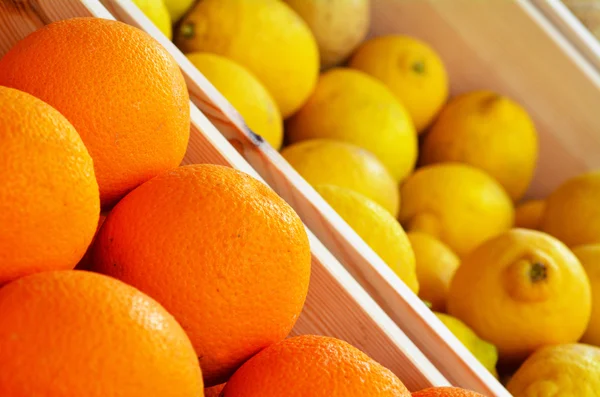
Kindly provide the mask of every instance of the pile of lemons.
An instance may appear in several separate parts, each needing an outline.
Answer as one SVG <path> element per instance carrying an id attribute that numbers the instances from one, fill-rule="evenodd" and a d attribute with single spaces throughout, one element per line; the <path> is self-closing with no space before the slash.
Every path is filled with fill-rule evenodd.
<path id="1" fill-rule="evenodd" d="M 497 92 L 482 90 L 451 96 L 449 80 L 443 60 L 432 47 L 416 38 L 396 35 L 366 39 L 370 21 L 368 0 L 204 0 L 191 4 L 191 0 L 135 0 L 143 10 L 154 4 L 147 13 L 168 36 L 174 20 L 174 42 L 240 113 L 250 128 L 279 150 L 286 159 L 415 293 L 422 298 L 493 374 L 506 374 L 507 388 L 516 396 L 549 395 L 553 393 L 587 395 L 586 390 L 600 389 L 600 360 L 591 363 L 589 357 L 600 355 L 600 325 L 600 173 L 588 173 L 567 181 L 545 200 L 522 201 L 534 177 L 538 156 L 538 136 L 532 119 L 521 105 Z M 162 6 L 172 12 L 172 18 L 152 16 Z"/>

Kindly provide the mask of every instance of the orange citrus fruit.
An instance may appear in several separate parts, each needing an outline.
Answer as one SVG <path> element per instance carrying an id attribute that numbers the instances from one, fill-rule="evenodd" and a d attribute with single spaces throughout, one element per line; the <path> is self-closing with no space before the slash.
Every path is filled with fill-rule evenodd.
<path id="1" fill-rule="evenodd" d="M 140 289 L 163 304 L 176 318 L 188 333 L 199 357 L 207 387 L 222 383 L 245 361 L 264 348 L 287 337 L 302 309 L 308 290 L 311 256 L 307 234 L 301 220 L 289 205 L 267 186 L 246 174 L 226 167 L 213 165 L 192 165 L 166 172 L 139 187 L 120 201 L 110 213 L 100 231 L 94 247 L 94 269 L 122 280 Z"/>
<path id="2" fill-rule="evenodd" d="M 207 387 L 204 391 L 204 397 L 220 397 L 221 393 L 225 386 L 225 383 L 220 385 L 215 386 L 208 388 Z"/>
<path id="3" fill-rule="evenodd" d="M 95 178 L 92 159 L 78 134 L 64 116 L 47 104 L 27 93 L 0 86 L 0 285 L 13 279 L 35 272 L 49 270 L 72 269 L 83 256 L 94 235 L 100 211 L 98 185 Z"/>
<path id="4" fill-rule="evenodd" d="M 176 62 L 162 46 L 145 32 L 120 22 L 94 18 L 76 18 L 53 23 L 35 32 L 19 42 L 0 60 L 0 84 L 27 92 L 43 100 L 58 110 L 73 124 L 93 158 L 103 208 L 112 205 L 132 189 L 163 171 L 179 165 L 185 153 L 189 136 L 189 97 L 183 77 Z"/>
<path id="5" fill-rule="evenodd" d="M 136 289 L 117 280 L 89 272 L 68 270 L 45 272 L 24 277 L 6 285 L 0 291 L 0 378 L 0 395 L 15 397 L 39 396 L 52 397 L 91 397 L 114 396 L 141 397 L 151 396 L 172 397 L 198 397 L 203 391 L 202 377 L 192 345 L 182 328 L 163 307 Z"/>
<path id="6" fill-rule="evenodd" d="M 262 351 L 243 365 L 230 379 L 223 392 L 223 397 L 257 397 L 285 395 L 289 397 L 409 397 L 410 393 L 399 379 L 390 371 L 359 350 L 345 342 L 334 338 L 319 336 L 304 335 L 282 341 Z"/>

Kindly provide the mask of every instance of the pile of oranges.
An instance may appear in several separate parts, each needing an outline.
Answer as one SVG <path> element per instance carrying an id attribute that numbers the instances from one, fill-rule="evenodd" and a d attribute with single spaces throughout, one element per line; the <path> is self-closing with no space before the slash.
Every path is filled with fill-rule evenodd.
<path id="1" fill-rule="evenodd" d="M 189 140 L 189 99 L 184 80 L 173 58 L 148 35 L 123 23 L 91 18 L 78 18 L 50 24 L 17 43 L 0 61 L 0 396 L 22 397 L 37 395 L 52 397 L 128 396 L 197 397 L 206 394 L 228 397 L 263 396 L 411 396 L 405 386 L 393 373 L 343 341 L 327 337 L 307 335 L 286 339 L 301 312 L 308 292 L 311 257 L 308 237 L 299 216 L 265 184 L 228 167 L 204 164 L 179 167 Z M 450 387 L 422 391 L 415 396 L 474 396 L 478 395 Z"/>

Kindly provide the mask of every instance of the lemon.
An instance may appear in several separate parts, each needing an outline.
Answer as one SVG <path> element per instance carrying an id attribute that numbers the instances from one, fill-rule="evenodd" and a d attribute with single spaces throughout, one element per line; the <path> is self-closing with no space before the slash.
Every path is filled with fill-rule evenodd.
<path id="1" fill-rule="evenodd" d="M 538 145 L 537 134 L 533 123 L 525 110 L 520 106 L 508 98 L 489 91 L 477 91 L 462 95 L 454 99 L 445 107 L 425 138 L 422 150 L 423 164 L 428 164 L 451 161 L 462 162 L 482 169 L 498 180 L 514 201 L 520 199 L 527 189 L 533 177 L 538 155 Z"/>
<path id="2" fill-rule="evenodd" d="M 448 163 L 423 167 L 419 169 L 404 182 L 401 188 L 402 205 L 399 218 L 407 231 L 420 231 L 433 235 L 450 247 L 458 256 L 462 257 L 484 241 L 509 229 L 513 224 L 514 210 L 510 198 L 498 183 L 484 172 L 471 166 L 455 163 Z"/>
<path id="3" fill-rule="evenodd" d="M 449 85 L 447 73 L 443 62 L 434 50 L 427 44 L 414 38 L 400 35 L 391 35 L 374 38 L 362 44 L 353 56 L 349 64 L 350 67 L 366 72 L 386 84 L 400 100 L 408 110 L 417 130 L 422 133 L 434 119 L 448 98 Z"/>
<path id="4" fill-rule="evenodd" d="M 538 348 L 545 345 L 576 342 L 583 335 L 591 315 L 591 290 L 590 283 L 581 264 L 572 252 L 561 242 L 545 233 L 524 229 L 513 229 L 484 243 L 463 260 L 452 281 L 448 297 L 448 312 L 463 321 L 484 339 L 496 345 L 499 351 L 501 362 L 514 363 L 524 359 Z"/>
<path id="5" fill-rule="evenodd" d="M 272 97 L 256 77 L 244 67 L 226 58 L 215 54 L 203 53 L 191 53 L 186 56 L 194 65 L 236 109 L 244 119 L 251 130 L 266 139 L 274 148 L 279 149 L 281 145 L 283 136 L 283 122 L 277 105 Z"/>
<path id="6" fill-rule="evenodd" d="M 496 366 L 498 359 L 498 351 L 494 345 L 478 337 L 476 333 L 463 322 L 455 317 L 446 314 L 433 312 L 438 318 L 453 334 L 479 361 L 483 366 L 495 376 L 498 377 Z"/>
<path id="7" fill-rule="evenodd" d="M 416 232 L 409 232 L 408 237 L 415 255 L 417 278 L 420 286 L 419 293 L 420 298 L 430 303 L 433 310 L 445 312 L 447 296 L 451 280 L 460 263 L 460 259 L 451 251 L 449 247 L 434 237 L 424 233 Z"/>
<path id="8" fill-rule="evenodd" d="M 405 109 L 393 94 L 381 82 L 359 71 L 343 68 L 337 68 L 324 73 L 321 77 L 314 92 L 306 104 L 288 123 L 286 132 L 291 143 L 316 138 L 326 138 L 346 141 L 362 147 L 372 152 L 384 163 L 396 181 L 401 181 L 411 172 L 415 165 L 417 154 L 417 137 L 410 117 Z"/>
<path id="9" fill-rule="evenodd" d="M 319 58 L 317 44 L 308 26 L 290 7 L 280 0 L 201 0 L 183 19 L 175 36 L 175 43 L 184 53 L 195 52 L 211 52 L 230 58 L 250 70 L 267 88 L 277 103 L 281 113 L 285 119 L 302 106 L 312 92 L 317 81 L 319 69 Z"/>
<path id="10" fill-rule="evenodd" d="M 578 176 L 567 181 L 557 188 L 546 200 L 546 207 L 542 221 L 541 230 L 553 235 L 569 246 L 573 246 L 596 243 L 600 243 L 600 171 L 595 171 Z"/>
<path id="11" fill-rule="evenodd" d="M 562 345 L 545 347 L 537 351 L 526 360 L 507 384 L 508 391 L 515 397 L 597 397 L 600 390 L 600 348 L 582 344 L 564 344 Z"/>
<path id="12" fill-rule="evenodd" d="M 311 29 L 318 43 L 322 68 L 327 68 L 338 64 L 348 57 L 366 36 L 369 25 L 370 7 L 369 0 L 285 0 L 307 23 Z"/>
<path id="13" fill-rule="evenodd" d="M 187 11 L 191 8 L 195 1 L 196 0 L 163 0 L 166 6 L 170 16 L 173 23 L 179 21 Z"/>
<path id="14" fill-rule="evenodd" d="M 581 342 L 590 344 L 600 346 L 600 244 L 593 244 L 591 245 L 586 245 L 573 248 L 573 253 L 577 256 L 584 268 L 591 284 L 592 294 L 592 315 L 586 331 L 581 340 Z"/>
<path id="15" fill-rule="evenodd" d="M 381 258 L 406 284 L 413 292 L 417 293 L 419 289 L 415 268 L 415 257 L 408 239 L 402 227 L 390 213 L 374 201 L 349 189 L 332 185 L 318 185 L 314 187 L 328 203 Z"/>
<path id="16" fill-rule="evenodd" d="M 132 0 L 133 2 L 162 33 L 171 40 L 172 38 L 172 34 L 171 19 L 165 3 L 161 0 Z"/>
<path id="17" fill-rule="evenodd" d="M 515 210 L 515 226 L 517 227 L 530 229 L 535 230 L 539 230 L 541 222 L 545 207 L 545 200 L 528 200 L 518 205 Z"/>
<path id="18" fill-rule="evenodd" d="M 324 184 L 329 184 L 347 188 L 355 191 L 377 202 L 395 217 L 397 215 L 400 203 L 400 198 L 396 183 L 383 164 L 371 153 L 357 146 L 348 143 L 323 139 L 304 141 L 287 147 L 280 153 L 299 174 L 313 186 Z"/>

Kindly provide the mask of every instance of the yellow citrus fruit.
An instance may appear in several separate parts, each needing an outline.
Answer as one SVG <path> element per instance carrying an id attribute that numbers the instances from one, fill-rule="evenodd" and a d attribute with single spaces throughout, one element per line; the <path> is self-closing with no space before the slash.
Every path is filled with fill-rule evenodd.
<path id="1" fill-rule="evenodd" d="M 172 36 L 171 17 L 163 0 L 133 0 L 133 2 L 156 26 L 163 34 L 171 40 Z"/>
<path id="2" fill-rule="evenodd" d="M 535 230 L 539 230 L 541 221 L 545 207 L 545 200 L 528 200 L 515 207 L 515 227 L 524 228 Z"/>
<path id="3" fill-rule="evenodd" d="M 527 189 L 533 177 L 538 155 L 538 145 L 537 134 L 533 123 L 525 110 L 520 106 L 508 98 L 489 91 L 477 91 L 462 95 L 454 99 L 445 107 L 427 135 L 422 148 L 422 164 L 428 164 L 451 161 L 463 162 L 482 169 L 498 180 L 514 201 L 520 199 Z"/>
<path id="4" fill-rule="evenodd" d="M 332 185 L 318 185 L 314 187 L 330 205 L 405 283 L 413 292 L 417 293 L 419 289 L 415 267 L 415 256 L 405 232 L 395 218 L 381 206 L 372 200 L 349 189 Z"/>
<path id="5" fill-rule="evenodd" d="M 433 235 L 449 246 L 458 256 L 463 256 L 484 241 L 509 229 L 513 222 L 514 210 L 509 197 L 499 184 L 483 171 L 467 165 L 455 163 L 446 163 L 420 168 L 405 181 L 401 188 L 402 205 L 399 218 L 407 231 L 420 231 Z"/>
<path id="6" fill-rule="evenodd" d="M 462 321 L 452 316 L 441 313 L 434 313 L 438 318 L 456 337 L 479 361 L 479 362 L 495 376 L 498 377 L 496 366 L 498 359 L 498 352 L 496 347 L 492 344 L 482 339 L 470 328 Z"/>
<path id="7" fill-rule="evenodd" d="M 215 53 L 229 58 L 244 66 L 257 76 L 274 97 L 284 118 L 288 117 L 301 107 L 313 90 L 318 77 L 319 67 L 318 46 L 307 24 L 284 2 L 277 0 L 204 0 L 198 2 L 194 7 L 183 19 L 175 36 L 175 43 L 185 53 L 201 51 Z"/>
<path id="8" fill-rule="evenodd" d="M 349 66 L 367 73 L 380 80 L 390 88 L 408 110 L 417 130 L 421 133 L 432 122 L 448 98 L 449 87 L 447 74 L 444 64 L 434 49 L 425 43 L 414 38 L 400 35 L 391 35 L 374 38 L 362 44 L 351 59 Z"/>
<path id="9" fill-rule="evenodd" d="M 355 191 L 377 202 L 394 216 L 399 212 L 400 198 L 396 183 L 385 167 L 373 154 L 357 146 L 348 143 L 330 140 L 320 139 L 304 141 L 287 147 L 280 153 L 298 173 L 312 185 L 329 184 L 347 188 Z"/>
<path id="10" fill-rule="evenodd" d="M 348 57 L 366 36 L 369 27 L 370 15 L 370 0 L 285 0 L 308 24 L 318 43 L 322 69 L 337 65 Z"/>
<path id="11" fill-rule="evenodd" d="M 396 181 L 401 181 L 413 170 L 417 155 L 417 138 L 413 124 L 405 108 L 386 86 L 367 74 L 351 69 L 337 68 L 324 73 L 319 80 L 315 91 L 302 109 L 288 121 L 286 132 L 290 142 L 319 138 L 324 138 L 342 140 L 362 147 L 372 152 L 385 164 Z"/>
<path id="12" fill-rule="evenodd" d="M 578 176 L 567 181 L 557 188 L 546 200 L 546 208 L 542 219 L 541 230 L 553 235 L 569 246 L 573 246 L 596 243 L 600 243 L 600 171 L 595 171 Z"/>
<path id="13" fill-rule="evenodd" d="M 573 252 L 580 261 L 583 266 L 590 281 L 592 292 L 592 315 L 586 331 L 581 340 L 581 342 L 590 344 L 600 346 L 600 244 L 593 244 L 591 245 L 586 245 L 573 248 Z"/>
<path id="14" fill-rule="evenodd" d="M 241 115 L 251 130 L 265 139 L 276 149 L 280 148 L 283 136 L 283 123 L 281 115 L 274 99 L 258 79 L 246 68 L 224 57 L 214 54 L 197 52 L 188 54 L 188 58 L 197 69 L 210 81 Z"/>
<path id="15" fill-rule="evenodd" d="M 192 6 L 196 0 L 164 0 L 164 1 L 172 22 L 174 23 L 178 21 Z"/>
<path id="16" fill-rule="evenodd" d="M 466 323 L 481 337 L 496 345 L 504 362 L 511 363 L 524 359 L 535 350 L 544 345 L 576 342 L 583 335 L 591 315 L 591 292 L 590 283 L 581 264 L 572 252 L 561 242 L 545 233 L 524 229 L 513 229 L 484 243 L 463 260 L 453 279 L 448 297 L 448 312 Z"/>
<path id="17" fill-rule="evenodd" d="M 583 344 L 565 344 L 556 346 L 547 346 L 537 351 L 526 360 L 507 384 L 508 391 L 515 397 L 548 397 L 552 396 L 561 397 L 597 397 L 600 390 L 600 348 Z"/>
<path id="18" fill-rule="evenodd" d="M 419 284 L 419 297 L 424 300 L 430 303 L 433 310 L 445 312 L 447 296 L 451 280 L 460 263 L 460 259 L 448 246 L 429 234 L 418 232 L 409 232 L 408 236 L 416 261 L 416 271 Z"/>

